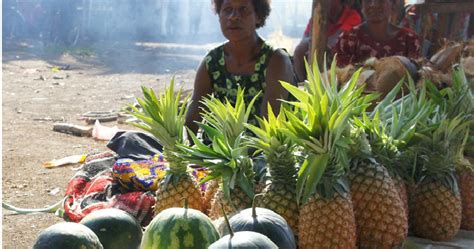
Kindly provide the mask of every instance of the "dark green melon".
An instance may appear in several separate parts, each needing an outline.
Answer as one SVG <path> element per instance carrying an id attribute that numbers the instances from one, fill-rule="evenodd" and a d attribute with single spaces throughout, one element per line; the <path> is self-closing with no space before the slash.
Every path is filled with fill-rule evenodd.
<path id="1" fill-rule="evenodd" d="M 209 246 L 209 249 L 278 249 L 279 247 L 269 239 L 269 238 L 262 234 L 250 231 L 242 231 L 240 232 L 235 232 L 233 236 L 227 235 L 223 237 Z"/>
<path id="2" fill-rule="evenodd" d="M 110 208 L 108 209 L 103 209 L 95 211 L 83 218 L 80 223 L 88 227 L 96 234 L 104 248 L 105 249 L 135 249 L 139 248 L 142 236 L 142 230 L 140 225 L 134 217 L 122 210 L 114 208 Z"/>
<path id="3" fill-rule="evenodd" d="M 84 225 L 72 222 L 62 222 L 53 225 L 47 228 L 40 233 L 32 249 L 100 249 L 104 249 L 95 233 L 90 229 Z"/>
<path id="4" fill-rule="evenodd" d="M 154 217 L 154 218 L 146 229 L 140 247 L 142 249 L 159 249 L 163 248 L 170 249 L 206 249 L 214 242 L 219 239 L 219 235 L 208 216 L 197 210 L 188 208 L 170 208 L 164 210 Z"/>
<path id="5" fill-rule="evenodd" d="M 263 208 L 257 208 L 249 208 L 241 211 L 232 216 L 229 221 L 231 227 L 234 232 L 243 231 L 253 231 L 265 235 L 280 248 L 291 249 L 296 249 L 296 243 L 294 235 L 290 227 L 284 218 L 278 214 L 269 209 Z M 228 228 L 224 228 L 224 235 L 229 234 Z"/>

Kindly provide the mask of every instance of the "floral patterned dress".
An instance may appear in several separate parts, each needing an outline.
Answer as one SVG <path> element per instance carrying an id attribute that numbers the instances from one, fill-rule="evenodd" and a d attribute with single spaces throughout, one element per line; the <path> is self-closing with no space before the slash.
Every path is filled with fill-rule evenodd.
<path id="1" fill-rule="evenodd" d="M 245 103 L 249 103 L 256 94 L 260 91 L 263 91 L 256 100 L 252 109 L 248 122 L 254 125 L 258 124 L 255 115 L 259 115 L 264 93 L 266 88 L 266 71 L 270 57 L 274 50 L 270 45 L 263 41 L 261 47 L 258 58 L 255 64 L 254 72 L 250 75 L 239 75 L 228 72 L 225 65 L 224 44 L 210 51 L 205 58 L 206 66 L 211 82 L 211 86 L 214 91 L 214 96 L 224 102 L 226 98 L 233 104 L 235 105 L 238 86 L 245 89 L 244 98 Z"/>

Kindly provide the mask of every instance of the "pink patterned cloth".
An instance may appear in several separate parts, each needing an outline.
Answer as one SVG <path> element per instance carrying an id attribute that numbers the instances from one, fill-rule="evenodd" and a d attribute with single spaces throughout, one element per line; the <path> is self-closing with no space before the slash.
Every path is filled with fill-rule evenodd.
<path id="1" fill-rule="evenodd" d="M 350 31 L 342 33 L 337 43 L 333 49 L 333 53 L 337 53 L 337 64 L 341 67 L 351 64 L 362 62 L 371 57 L 379 58 L 397 55 L 404 56 L 410 58 L 418 58 L 421 54 L 421 48 L 419 38 L 415 32 L 407 28 L 401 28 L 393 38 L 385 41 L 377 41 L 372 38 L 363 24 L 352 28 Z"/>
<path id="2" fill-rule="evenodd" d="M 66 197 L 60 215 L 66 220 L 76 222 L 80 222 L 85 216 L 94 211 L 106 208 L 117 208 L 125 211 L 134 216 L 142 226 L 148 225 L 154 214 L 155 197 L 151 191 L 136 191 L 125 190 L 118 184 L 117 179 L 112 176 L 112 167 L 115 161 L 113 157 L 107 158 L 92 158 L 92 160 L 86 160 L 87 163 L 81 168 L 69 182 L 65 194 Z"/>
<path id="3" fill-rule="evenodd" d="M 153 207 L 155 203 L 155 197 L 149 192 L 144 192 L 138 191 L 123 193 L 112 194 L 109 190 L 112 186 L 113 182 L 113 178 L 110 171 L 90 179 L 87 179 L 79 177 L 72 179 L 69 184 L 66 194 L 66 198 L 63 204 L 63 218 L 68 221 L 79 222 L 87 215 L 94 211 L 107 208 L 117 208 L 125 211 L 132 215 L 144 226 L 148 225 L 153 217 Z"/>

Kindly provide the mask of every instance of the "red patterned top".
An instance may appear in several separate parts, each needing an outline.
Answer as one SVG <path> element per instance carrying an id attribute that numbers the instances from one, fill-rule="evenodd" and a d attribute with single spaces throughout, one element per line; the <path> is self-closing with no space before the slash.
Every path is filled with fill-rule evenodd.
<path id="1" fill-rule="evenodd" d="M 344 33 L 340 36 L 336 45 L 333 49 L 333 53 L 337 53 L 337 64 L 341 67 L 350 64 L 362 62 L 371 57 L 379 58 L 396 55 L 405 56 L 411 58 L 418 58 L 421 54 L 421 48 L 419 38 L 415 32 L 407 28 L 401 28 L 393 38 L 385 41 L 377 41 L 373 39 L 363 25 L 359 25 Z"/>

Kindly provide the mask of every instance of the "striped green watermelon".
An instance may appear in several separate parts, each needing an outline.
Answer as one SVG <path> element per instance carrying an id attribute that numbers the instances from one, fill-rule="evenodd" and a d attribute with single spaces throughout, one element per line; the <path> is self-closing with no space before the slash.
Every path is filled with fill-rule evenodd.
<path id="1" fill-rule="evenodd" d="M 175 249 L 207 249 L 211 244 L 219 239 L 219 235 L 212 222 L 207 216 L 198 210 L 187 208 L 170 208 L 164 210 L 154 217 L 154 218 L 146 229 L 143 236 L 140 248 L 143 249 L 154 249 L 158 248 Z"/>
<path id="2" fill-rule="evenodd" d="M 98 238 L 96 234 L 90 229 L 84 225 L 72 222 L 62 222 L 53 225 L 47 228 L 40 233 L 38 237 L 33 246 L 33 249 L 103 249 L 103 247 Z"/>
<path id="3" fill-rule="evenodd" d="M 80 223 L 90 228 L 98 237 L 104 249 L 137 249 L 140 244 L 142 236 L 142 230 L 140 225 L 133 216 L 122 210 L 114 208 L 107 208 L 92 212 L 82 219 Z"/>

